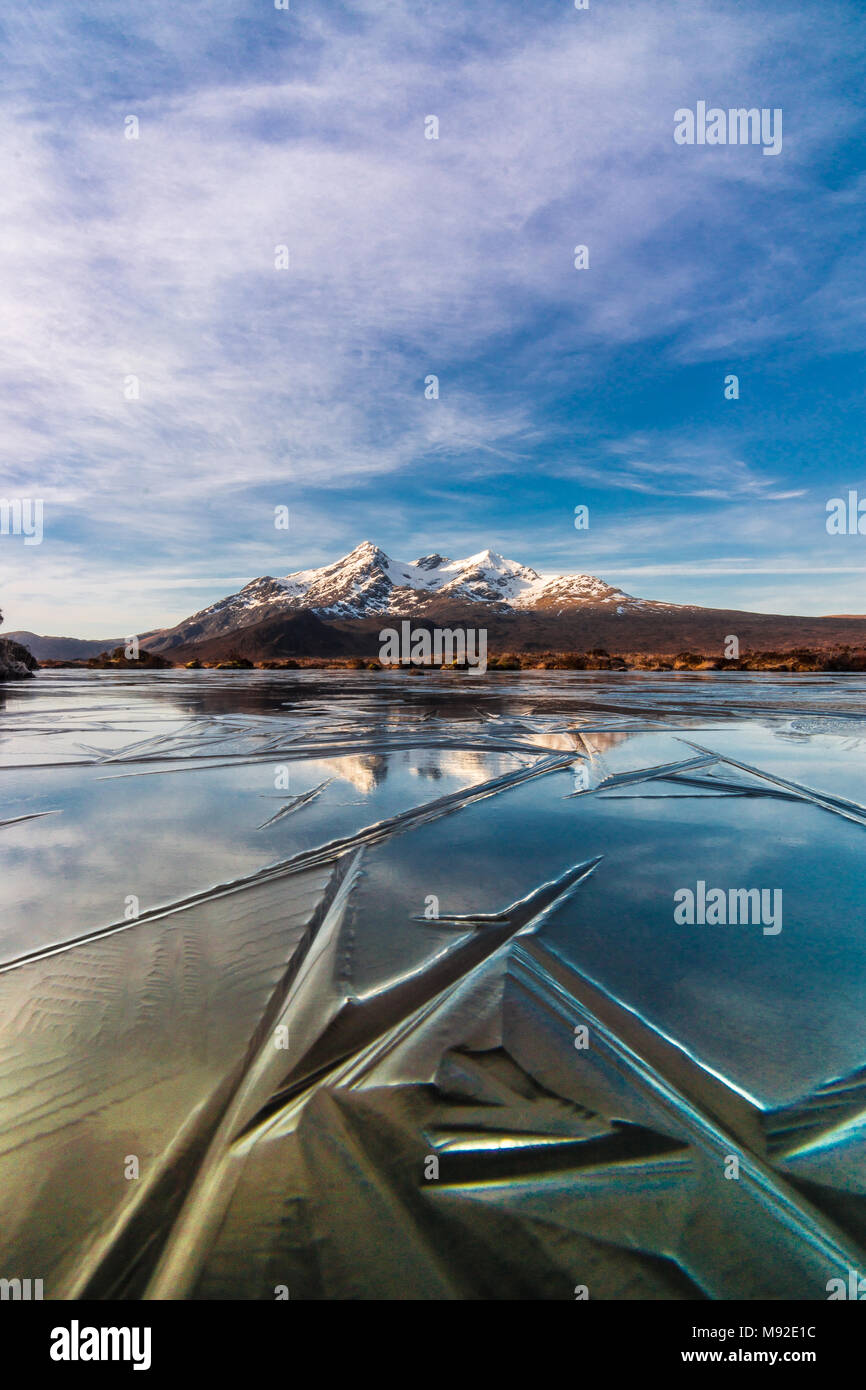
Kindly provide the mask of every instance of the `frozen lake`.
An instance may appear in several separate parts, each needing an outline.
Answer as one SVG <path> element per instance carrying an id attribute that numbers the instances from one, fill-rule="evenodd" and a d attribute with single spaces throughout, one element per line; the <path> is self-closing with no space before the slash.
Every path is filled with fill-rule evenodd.
<path id="1" fill-rule="evenodd" d="M 862 1259 L 866 1088 L 866 933 L 864 929 L 866 677 L 847 675 L 526 672 L 510 674 L 178 671 L 122 674 L 68 670 L 0 688 L 0 1010 L 0 1273 L 43 1277 L 47 1296 L 266 1298 L 285 1285 L 293 1297 L 569 1297 L 582 1284 L 596 1297 L 826 1298 L 825 1282 Z"/>

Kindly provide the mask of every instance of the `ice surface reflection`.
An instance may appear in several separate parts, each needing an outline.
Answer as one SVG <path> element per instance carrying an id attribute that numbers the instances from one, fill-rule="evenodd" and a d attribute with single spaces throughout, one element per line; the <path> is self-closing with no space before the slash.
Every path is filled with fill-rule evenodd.
<path id="1" fill-rule="evenodd" d="M 865 682 L 861 676 L 535 672 L 512 675 L 56 671 L 4 690 L 0 730 L 2 921 L 0 928 L 0 1271 L 44 1278 L 46 1296 L 272 1298 L 278 1285 L 297 1297 L 572 1297 L 576 1284 L 603 1298 L 825 1298 L 827 1281 L 863 1264 L 866 1124 L 866 947 L 863 928 Z M 779 903 L 778 930 L 761 918 L 761 901 Z M 677 900 L 700 904 L 690 918 L 674 913 Z"/>

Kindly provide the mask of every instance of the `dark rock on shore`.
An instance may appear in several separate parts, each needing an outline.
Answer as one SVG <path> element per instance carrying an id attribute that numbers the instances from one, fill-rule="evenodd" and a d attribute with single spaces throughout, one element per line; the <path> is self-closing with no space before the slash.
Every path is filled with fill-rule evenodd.
<path id="1" fill-rule="evenodd" d="M 39 664 L 28 649 L 22 645 L 7 638 L 0 638 L 0 680 L 27 678 L 31 676 Z"/>

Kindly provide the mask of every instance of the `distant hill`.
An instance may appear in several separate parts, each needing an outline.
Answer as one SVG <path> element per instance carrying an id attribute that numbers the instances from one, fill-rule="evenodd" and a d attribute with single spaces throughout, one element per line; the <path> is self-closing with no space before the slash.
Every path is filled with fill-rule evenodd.
<path id="1" fill-rule="evenodd" d="M 179 645 L 157 647 L 151 638 L 147 648 L 179 664 L 194 659 L 209 662 L 219 662 L 237 656 L 253 660 L 348 656 L 359 654 L 359 640 L 322 621 L 313 613 L 303 611 L 291 615 L 266 618 L 259 622 L 212 637 L 204 637 Z M 361 638 L 361 647 L 374 655 L 378 652 L 379 642 L 364 644 Z"/>
<path id="2" fill-rule="evenodd" d="M 28 648 L 37 661 L 48 660 L 66 660 L 85 659 L 113 649 L 125 639 L 115 637 L 102 640 L 54 636 L 44 636 L 26 631 L 15 631 L 4 635 Z"/>

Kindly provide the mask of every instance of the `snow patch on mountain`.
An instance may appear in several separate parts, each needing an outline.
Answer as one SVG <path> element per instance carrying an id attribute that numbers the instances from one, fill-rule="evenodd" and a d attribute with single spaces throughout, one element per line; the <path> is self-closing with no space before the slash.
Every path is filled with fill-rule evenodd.
<path id="1" fill-rule="evenodd" d="M 330 565 L 296 571 L 282 578 L 262 576 L 170 629 L 149 634 L 156 650 L 217 636 L 280 614 L 306 610 L 325 620 L 433 614 L 447 619 L 448 609 L 478 604 L 498 613 L 547 612 L 558 615 L 587 604 L 621 612 L 644 609 L 668 609 L 672 606 L 636 599 L 595 576 L 583 573 L 547 577 L 488 548 L 458 561 L 434 552 L 409 562 L 395 560 L 367 540 Z"/>
<path id="2" fill-rule="evenodd" d="M 535 571 L 488 548 L 464 559 L 452 560 L 435 552 L 410 562 L 394 560 L 371 542 L 364 542 L 339 561 L 325 567 L 294 572 L 280 581 L 285 607 L 303 606 L 329 617 L 361 617 L 376 613 L 393 614 L 417 611 L 433 598 L 475 603 L 495 604 L 501 608 L 517 610 L 600 602 L 634 603 L 632 598 L 592 575 L 580 574 L 544 578 Z"/>

